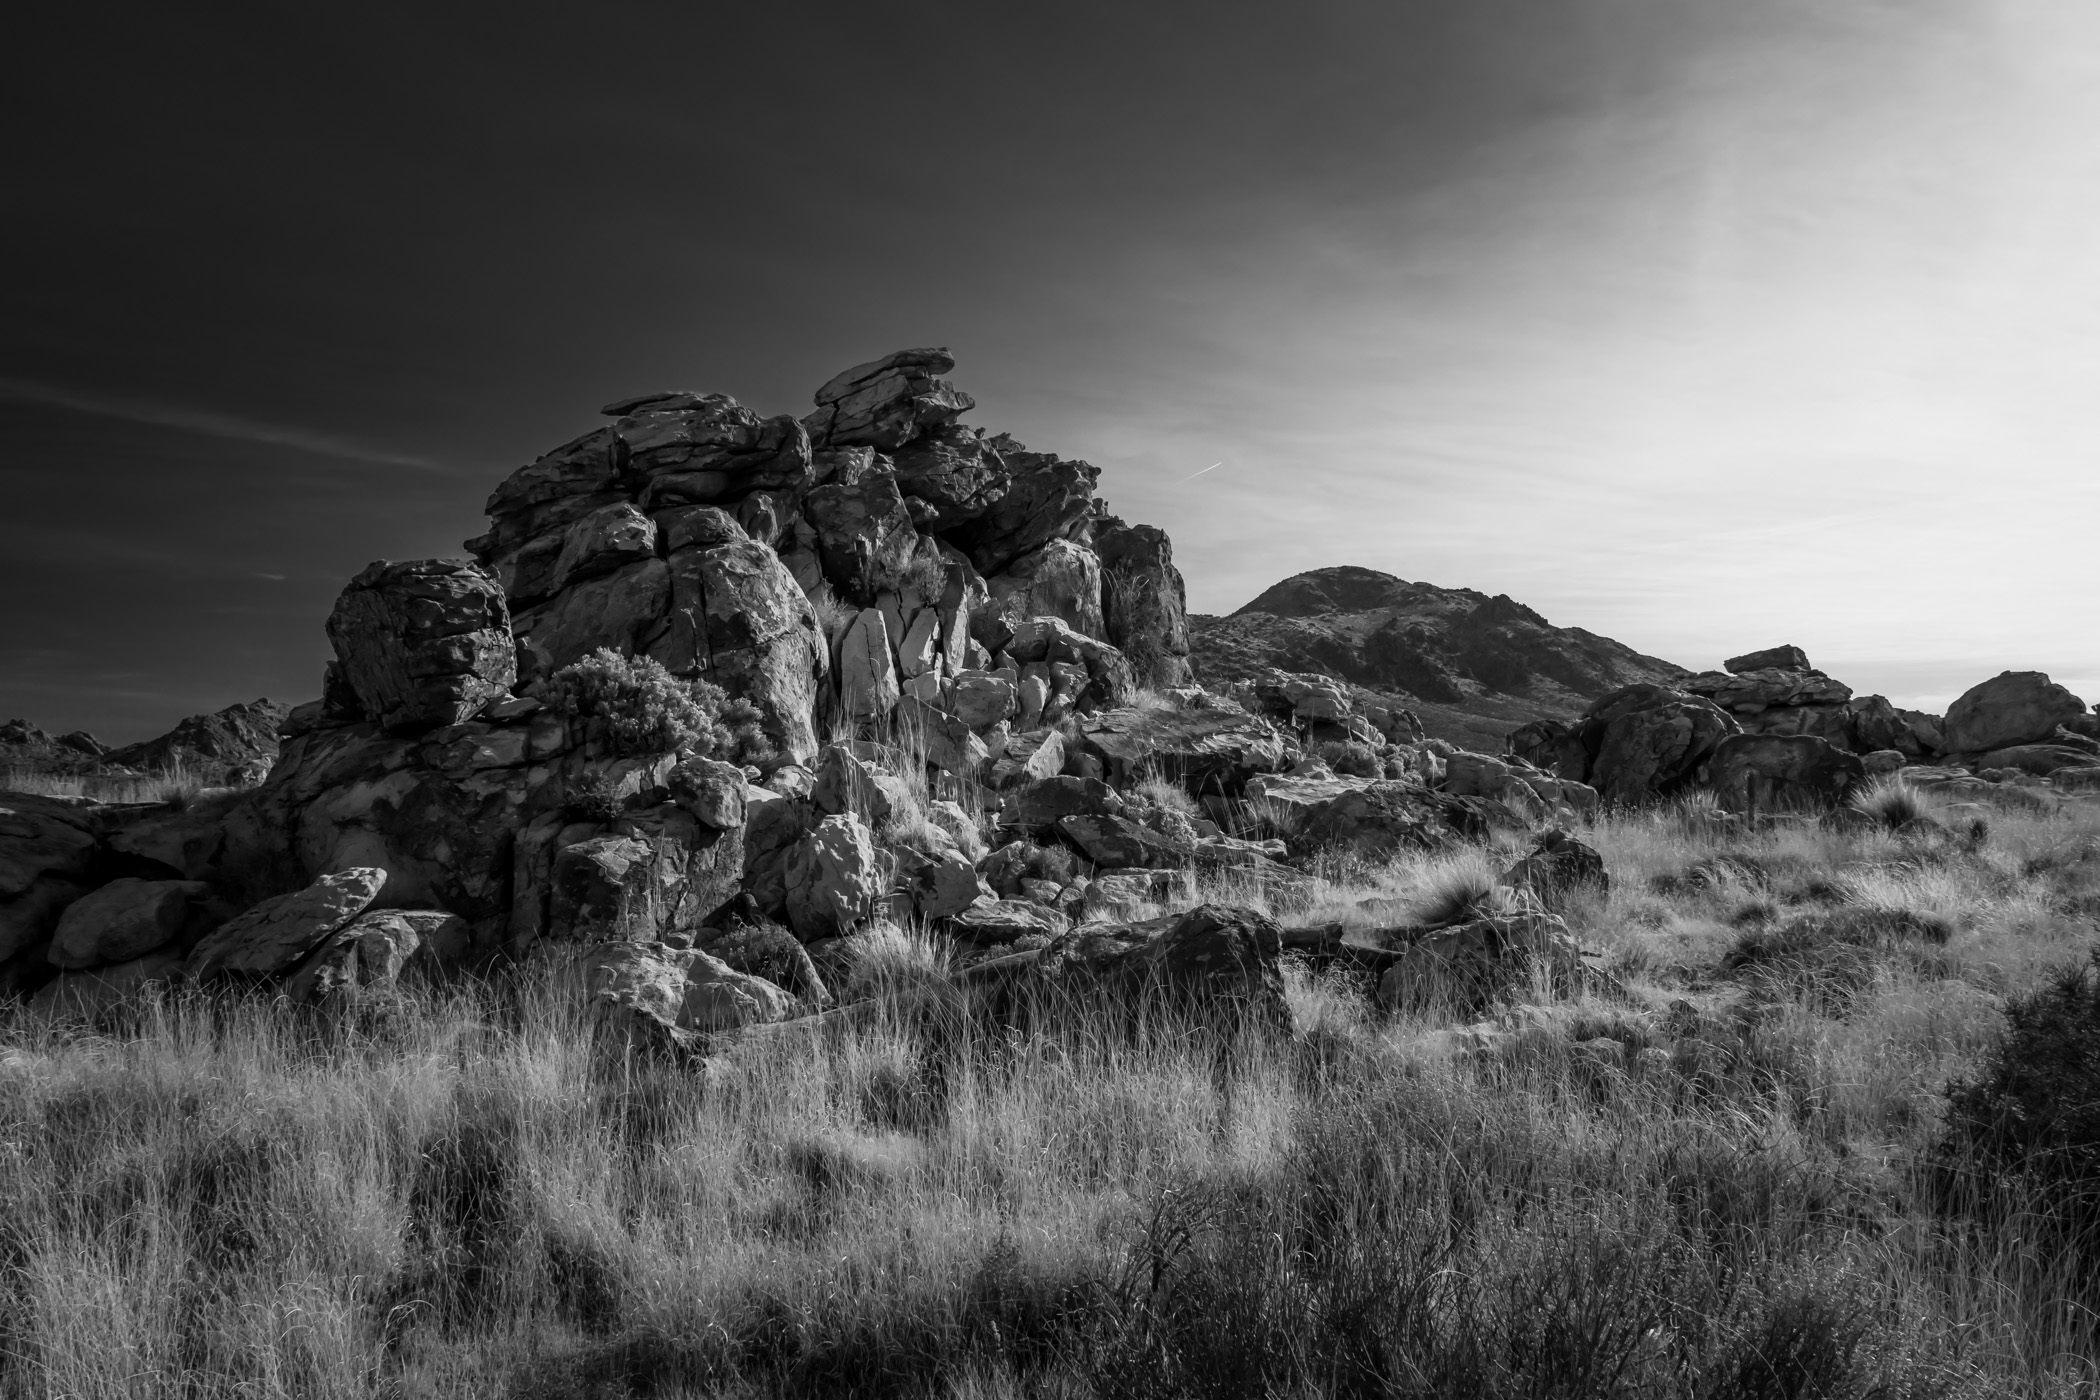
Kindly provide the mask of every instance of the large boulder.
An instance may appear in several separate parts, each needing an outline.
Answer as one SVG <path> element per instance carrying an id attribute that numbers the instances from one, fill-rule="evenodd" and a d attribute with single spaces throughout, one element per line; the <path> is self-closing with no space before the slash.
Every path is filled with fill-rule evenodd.
<path id="1" fill-rule="evenodd" d="M 1769 670 L 1796 672 L 1807 672 L 1812 669 L 1804 651 L 1796 645 L 1782 645 L 1729 658 L 1723 664 L 1727 672 L 1738 675 L 1750 672 Z"/>
<path id="2" fill-rule="evenodd" d="M 1595 788 L 1606 803 L 1629 804 L 1666 796 L 1688 786 L 1720 740 L 1742 727 L 1709 701 L 1663 686 L 1642 682 L 1613 692 L 1597 700 L 1577 723 L 1576 730 L 1589 757 L 1588 772 L 1576 778 Z M 1559 776 L 1574 777 L 1562 769 Z"/>
<path id="3" fill-rule="evenodd" d="M 812 604 L 772 548 L 753 540 L 725 511 L 701 505 L 680 510 L 674 537 L 686 542 L 669 557 L 670 594 L 667 630 L 649 645 L 649 653 L 674 674 L 707 680 L 759 707 L 766 733 L 780 752 L 798 762 L 807 762 L 817 751 L 811 720 L 820 682 L 828 668 L 827 652 Z"/>
<path id="4" fill-rule="evenodd" d="M 337 932 L 369 907 L 387 881 L 386 871 L 377 868 L 355 867 L 322 876 L 303 890 L 269 899 L 220 926 L 200 942 L 189 957 L 188 976 L 202 982 L 227 972 L 269 976 L 290 969 L 330 935 Z"/>
<path id="5" fill-rule="evenodd" d="M 1219 905 L 1203 905 L 1180 914 L 1126 926 L 1088 925 L 1058 938 L 1043 950 L 1035 967 L 1039 978 L 1083 1007 L 1114 1011 L 1141 1023 L 1147 1021 L 1168 1027 L 1190 1018 L 1225 1032 L 1259 1027 L 1288 1033 L 1293 1023 L 1281 976 L 1281 930 L 1259 912 Z"/>
<path id="6" fill-rule="evenodd" d="M 841 712 L 850 719 L 882 718 L 894 711 L 901 694 L 884 612 L 873 607 L 862 610 L 846 629 L 839 644 L 838 670 Z"/>
<path id="7" fill-rule="evenodd" d="M 1280 773 L 1296 760 L 1296 749 L 1270 722 L 1229 703 L 1219 702 L 1196 708 L 1171 709 L 1126 707 L 1102 710 L 1080 721 L 1083 750 L 1099 757 L 1110 780 L 1125 787 L 1151 772 L 1170 778 L 1194 793 L 1238 796 L 1255 775 Z"/>
<path id="8" fill-rule="evenodd" d="M 1861 758 L 1818 737 L 1798 735 L 1734 734 L 1720 740 L 1708 762 L 1709 782 L 1724 809 L 1740 813 L 1826 809 L 1837 803 L 1865 775 Z"/>
<path id="9" fill-rule="evenodd" d="M 1301 836 L 1309 844 L 1345 848 L 1375 854 L 1401 849 L 1432 850 L 1487 835 L 1496 827 L 1520 828 L 1524 823 L 1511 811 L 1487 799 L 1457 796 L 1399 780 L 1370 781 L 1310 806 L 1303 814 Z"/>
<path id="10" fill-rule="evenodd" d="M 886 450 L 902 447 L 932 429 L 953 421 L 974 406 L 974 400 L 941 377 L 953 370 L 955 361 L 943 347 L 901 350 L 842 372 L 815 391 L 816 410 L 802 420 L 816 447 L 867 445 Z"/>
<path id="11" fill-rule="evenodd" d="M 1152 868 L 1187 864 L 1195 858 L 1193 845 L 1151 829 L 1119 814 L 1102 813 L 1068 816 L 1057 821 L 1057 831 L 1102 868 Z"/>
<path id="12" fill-rule="evenodd" d="M 978 570 L 988 578 L 1007 571 L 1015 560 L 1057 538 L 1080 538 L 1094 518 L 1094 491 L 1100 470 L 1087 462 L 1062 460 L 1053 454 L 1032 452 L 1004 433 L 987 441 L 1011 473 L 1011 485 L 983 514 L 959 527 L 951 536 L 968 554 Z"/>
<path id="13" fill-rule="evenodd" d="M 625 656 L 641 652 L 662 630 L 671 599 L 671 576 L 666 561 L 652 557 L 632 563 L 606 575 L 577 583 L 543 603 L 514 614 L 512 628 L 534 678 L 546 676 L 599 649 L 608 648 Z"/>
<path id="14" fill-rule="evenodd" d="M 1723 709 L 1736 714 L 1755 714 L 1773 707 L 1811 705 L 1842 705 L 1853 697 L 1850 687 L 1820 672 L 1760 669 L 1737 672 L 1709 672 L 1684 679 L 1682 689 L 1710 700 Z"/>
<path id="15" fill-rule="evenodd" d="M 130 961 L 172 943 L 181 933 L 193 903 L 207 896 L 210 888 L 201 882 L 125 878 L 116 879 L 67 906 L 56 927 L 47 959 L 60 968 L 81 969 Z"/>
<path id="16" fill-rule="evenodd" d="M 2084 702 L 2066 688 L 2051 681 L 2045 673 L 2007 671 L 1964 692 L 1947 710 L 1944 722 L 1943 750 L 1950 753 L 1973 753 L 2050 740 L 2058 726 L 2077 720 L 2085 711 Z"/>
<path id="17" fill-rule="evenodd" d="M 804 505 L 805 517 L 815 533 L 815 547 L 825 577 L 840 596 L 856 604 L 872 605 L 881 591 L 898 589 L 918 552 L 919 536 L 892 473 L 874 470 L 850 480 L 835 480 L 812 489 Z"/>
<path id="18" fill-rule="evenodd" d="M 434 968 L 457 960 L 466 954 L 470 933 L 464 920 L 443 911 L 415 910 L 374 910 L 361 915 L 329 938 L 286 980 L 286 993 L 293 1001 L 313 1001 L 394 987 L 411 967 Z"/>
<path id="19" fill-rule="evenodd" d="M 1006 493 L 1012 476 L 997 452 L 979 434 L 956 422 L 926 428 L 918 438 L 890 453 L 898 486 L 915 523 L 922 529 L 947 530 L 981 516 Z"/>
<path id="20" fill-rule="evenodd" d="M 790 928 L 806 942 L 847 934 L 872 917 L 886 889 L 869 828 L 851 813 L 826 817 L 794 846 L 787 867 L 786 911 Z"/>
<path id="21" fill-rule="evenodd" d="M 1192 675 L 1187 658 L 1190 650 L 1184 580 L 1173 562 L 1171 541 L 1163 530 L 1146 524 L 1126 525 L 1116 517 L 1105 517 L 1093 527 L 1092 548 L 1101 565 L 1105 639 L 1126 653 L 1141 684 L 1160 688 L 1187 685 Z"/>
<path id="22" fill-rule="evenodd" d="M 10 792 L 0 794 L 0 961 L 49 938 L 63 909 L 85 890 L 101 854 L 101 843 L 88 813 L 58 801 Z"/>
<path id="23" fill-rule="evenodd" d="M 991 606 L 1005 621 L 1009 629 L 1035 617 L 1056 616 L 1083 635 L 1098 638 L 1106 635 L 1102 606 L 1102 573 L 1100 561 L 1091 549 L 1067 539 L 1055 539 L 1012 562 L 1004 572 L 987 578 Z"/>
<path id="24" fill-rule="evenodd" d="M 627 943 L 613 943 L 590 949 L 583 962 L 588 1002 L 601 1023 L 631 1035 L 638 1034 L 688 1047 L 695 1037 L 788 1019 L 800 1010 L 795 996 L 765 979 L 736 971 L 723 961 L 697 949 L 676 949 Z"/>
<path id="25" fill-rule="evenodd" d="M 516 678 L 516 657 L 507 602 L 496 580 L 475 564 L 457 560 L 421 560 L 404 562 L 378 561 L 359 573 L 340 596 L 326 626 L 341 674 L 365 716 L 388 731 L 416 731 L 466 721 L 491 701 L 505 695 Z"/>

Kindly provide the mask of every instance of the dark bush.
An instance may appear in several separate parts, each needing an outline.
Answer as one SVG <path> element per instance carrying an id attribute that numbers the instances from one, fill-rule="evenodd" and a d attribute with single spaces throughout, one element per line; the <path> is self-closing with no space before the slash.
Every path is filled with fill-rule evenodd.
<path id="1" fill-rule="evenodd" d="M 2095 948 L 2086 963 L 2063 969 L 2043 987 L 2006 1003 L 2004 1031 L 1977 1078 L 1951 1087 L 1939 1156 L 1944 1182 L 1958 1199 L 1970 1204 L 2006 1188 L 2037 1193 L 2060 1230 L 2086 1237 L 2100 1222 L 2100 948 Z"/>
<path id="2" fill-rule="evenodd" d="M 583 721 L 601 734 L 616 755 L 635 756 L 682 752 L 765 768 L 778 766 L 779 758 L 763 728 L 763 712 L 747 698 L 730 699 L 719 687 L 705 681 L 679 679 L 649 656 L 624 656 L 608 648 L 600 648 L 551 676 L 549 701 L 561 714 Z"/>

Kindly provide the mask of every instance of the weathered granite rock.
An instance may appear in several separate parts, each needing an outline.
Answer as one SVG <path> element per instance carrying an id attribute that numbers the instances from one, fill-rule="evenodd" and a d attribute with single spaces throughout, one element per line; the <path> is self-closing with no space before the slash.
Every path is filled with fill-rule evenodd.
<path id="1" fill-rule="evenodd" d="M 835 481 L 812 489 L 805 502 L 804 515 L 815 532 L 815 546 L 826 578 L 842 598 L 870 606 L 882 590 L 898 588 L 912 564 L 920 538 L 892 474 L 876 470 L 850 483 Z"/>
<path id="2" fill-rule="evenodd" d="M 846 934 L 871 917 L 885 891 L 870 832 L 860 820 L 848 813 L 826 817 L 793 847 L 788 864 L 786 906 L 789 927 L 806 942 Z"/>
<path id="3" fill-rule="evenodd" d="M 817 750 L 811 717 L 829 660 L 812 605 L 774 551 L 751 538 L 725 513 L 709 506 L 680 511 L 676 536 L 689 542 L 668 559 L 670 597 L 665 629 L 648 650 L 674 674 L 707 680 L 759 707 L 767 735 L 783 754 L 806 763 Z"/>
<path id="4" fill-rule="evenodd" d="M 694 756 L 682 761 L 668 774 L 667 787 L 673 801 L 702 825 L 719 830 L 737 829 L 744 827 L 747 783 L 742 770 L 731 764 Z"/>
<path id="5" fill-rule="evenodd" d="M 1358 789 L 1342 793 L 1309 809 L 1301 832 L 1306 842 L 1376 852 L 1398 849 L 1438 849 L 1458 840 L 1485 837 L 1495 826 L 1520 827 L 1524 824 L 1513 813 L 1486 799 L 1461 797 L 1397 780 L 1369 781 Z"/>
<path id="6" fill-rule="evenodd" d="M 1034 617 L 1057 616 L 1077 632 L 1096 639 L 1107 635 L 1102 609 L 1102 574 L 1100 562 L 1092 550 L 1069 539 L 1054 539 L 1015 560 L 1003 572 L 986 578 L 991 608 L 1001 616 L 1009 630 Z"/>
<path id="7" fill-rule="evenodd" d="M 2041 672 L 2005 672 L 1966 691 L 1949 708 L 1944 721 L 1943 750 L 1950 753 L 1975 753 L 2050 740 L 2057 726 L 2077 720 L 2085 711 L 2084 702 Z"/>
<path id="8" fill-rule="evenodd" d="M 386 870 L 369 867 L 352 867 L 319 877 L 306 889 L 269 899 L 224 924 L 205 937 L 192 952 L 186 971 L 192 980 L 204 981 L 226 973 L 270 975 L 292 968 L 326 937 L 341 929 L 370 906 L 388 880 Z"/>
<path id="9" fill-rule="evenodd" d="M 1058 776 L 1064 770 L 1065 748 L 1062 735 L 1055 729 L 1042 729 L 1031 733 L 1009 735 L 1001 756 L 994 762 L 990 775 L 990 785 L 996 790 L 1004 790 Z"/>
<path id="10" fill-rule="evenodd" d="M 1015 560 L 1057 538 L 1079 538 L 1094 516 L 1093 495 L 1100 469 L 1081 461 L 1066 461 L 1046 453 L 1033 453 L 1003 433 L 988 441 L 1012 476 L 1009 488 L 981 515 L 958 528 L 951 536 L 987 578 L 1006 571 Z"/>
<path id="11" fill-rule="evenodd" d="M 949 926 L 952 937 L 983 945 L 1011 945 L 1023 940 L 1044 942 L 1064 933 L 1070 924 L 1067 918 L 1057 910 L 1026 899 L 1009 898 L 974 904 L 951 917 Z"/>
<path id="12" fill-rule="evenodd" d="M 2064 745 L 2038 743 L 2010 746 L 1976 756 L 1971 762 L 1976 769 L 2010 769 L 2038 776 L 2051 776 L 2063 770 L 2100 766 L 2100 758 L 2085 750 Z"/>
<path id="13" fill-rule="evenodd" d="M 1018 709 L 1018 683 L 1007 676 L 975 670 L 965 670 L 955 676 L 944 693 L 943 706 L 971 729 L 981 731 L 1000 721 L 1011 718 Z"/>
<path id="14" fill-rule="evenodd" d="M 1580 776 L 1608 803 L 1633 803 L 1671 794 L 1693 781 L 1697 771 L 1723 737 L 1741 731 L 1737 722 L 1710 702 L 1665 686 L 1637 683 L 1600 698 L 1574 726 L 1590 758 L 1587 774 Z"/>
<path id="15" fill-rule="evenodd" d="M 178 770 L 206 786 L 251 786 L 266 778 L 280 748 L 278 729 L 290 715 L 290 706 L 266 699 L 230 705 L 214 713 L 187 717 L 167 733 L 148 741 L 104 751 L 100 761 L 146 772 Z"/>
<path id="16" fill-rule="evenodd" d="M 88 813 L 56 800 L 10 792 L 0 793 L 0 901 L 15 899 L 29 892 L 39 880 L 76 881 L 85 879 L 96 858 L 99 843 Z"/>
<path id="17" fill-rule="evenodd" d="M 919 914 L 928 919 L 948 917 L 995 898 L 994 894 L 979 876 L 971 859 L 960 851 L 949 851 L 933 857 L 915 873 L 912 885 L 913 900 Z"/>
<path id="18" fill-rule="evenodd" d="M 910 695 L 899 698 L 894 714 L 900 730 L 911 734 L 921 749 L 927 762 L 947 772 L 966 778 L 976 778 L 991 760 L 985 743 L 965 721 Z"/>
<path id="19" fill-rule="evenodd" d="M 1124 805 L 1119 795 L 1107 784 L 1097 779 L 1060 775 L 1030 782 L 1006 792 L 1002 800 L 1000 825 L 1025 830 L 1036 830 L 1050 826 L 1067 817 L 1120 813 Z"/>
<path id="20" fill-rule="evenodd" d="M 1733 675 L 1768 670 L 1807 672 L 1812 669 L 1804 651 L 1796 646 L 1787 645 L 1774 647 L 1730 658 L 1723 662 L 1725 670 Z"/>
<path id="21" fill-rule="evenodd" d="M 954 359 L 943 348 L 904 349 L 840 373 L 816 391 L 817 409 L 802 420 L 817 448 L 864 444 L 886 449 L 902 447 L 930 429 L 949 423 L 974 406 L 974 400 L 940 378 L 954 369 Z"/>
<path id="22" fill-rule="evenodd" d="M 66 908 L 87 892 L 84 885 L 58 877 L 44 876 L 34 880 L 19 894 L 0 900 L 0 964 L 16 957 L 32 953 L 50 940 Z"/>
<path id="23" fill-rule="evenodd" d="M 580 581 L 610 573 L 629 564 L 657 556 L 657 524 L 626 501 L 600 507 L 570 525 L 563 533 L 561 550 L 556 557 L 548 591 L 558 591 Z"/>
<path id="24" fill-rule="evenodd" d="M 173 942 L 181 932 L 193 902 L 207 896 L 210 888 L 201 882 L 126 878 L 116 879 L 67 906 L 54 931 L 47 959 L 60 968 L 81 969 L 131 961 Z"/>
<path id="25" fill-rule="evenodd" d="M 1187 1017 L 1227 1032 L 1256 1028 L 1288 1033 L 1293 1025 L 1281 974 L 1281 930 L 1257 911 L 1205 904 L 1181 914 L 1127 926 L 1089 925 L 1062 936 L 1042 951 L 1035 969 L 1043 983 L 1088 1008 L 1110 1007 L 1138 1019 Z"/>
<path id="26" fill-rule="evenodd" d="M 840 641 L 838 668 L 841 712 L 853 719 L 885 717 L 894 710 L 901 695 L 885 618 L 880 609 L 868 608 L 859 613 Z"/>
<path id="27" fill-rule="evenodd" d="M 1708 762 L 1709 782 L 1724 809 L 1739 813 L 1765 813 L 1828 808 L 1842 799 L 1848 790 L 1865 776 L 1860 758 L 1818 737 L 1736 733 L 1720 740 Z"/>
<path id="28" fill-rule="evenodd" d="M 414 910 L 367 911 L 330 937 L 287 979 L 285 992 L 293 1001 L 313 1001 L 395 986 L 411 966 L 438 967 L 465 956 L 472 936 L 464 920 L 442 911 Z"/>
<path id="29" fill-rule="evenodd" d="M 975 432 L 955 422 L 925 428 L 915 440 L 891 452 L 898 485 L 919 528 L 946 531 L 981 516 L 1009 490 L 1011 474 L 997 452 Z"/>
<path id="30" fill-rule="evenodd" d="M 326 626 L 343 677 L 365 715 L 386 730 L 413 731 L 466 721 L 490 701 L 505 695 L 516 678 L 516 658 L 507 603 L 495 579 L 475 565 L 453 559 L 374 563 L 355 577 L 339 598 Z"/>
<path id="31" fill-rule="evenodd" d="M 1100 757 L 1111 781 L 1125 787 L 1151 771 L 1173 779 L 1193 793 L 1237 796 L 1255 775 L 1279 773 L 1296 760 L 1295 748 L 1269 721 L 1223 702 L 1200 708 L 1168 709 L 1113 708 L 1097 712 L 1080 723 L 1084 748 Z"/>
<path id="32" fill-rule="evenodd" d="M 1056 824 L 1058 832 L 1100 866 L 1107 869 L 1128 868 L 1153 868 L 1186 864 L 1195 859 L 1194 845 L 1150 829 L 1126 817 L 1110 813 L 1098 813 L 1062 817 Z"/>
<path id="33" fill-rule="evenodd" d="M 1761 669 L 1730 673 L 1710 672 L 1685 678 L 1682 689 L 1708 699 L 1733 714 L 1754 714 L 1777 706 L 1822 705 L 1841 705 L 1852 698 L 1851 688 L 1820 672 Z"/>
<path id="34" fill-rule="evenodd" d="M 545 676 L 604 646 L 626 656 L 642 652 L 663 631 L 671 597 L 671 576 L 667 562 L 653 558 L 632 563 L 604 576 L 575 584 L 548 601 L 517 613 L 511 621 L 519 646 L 532 658 L 532 675 Z"/>
<path id="35" fill-rule="evenodd" d="M 862 756 L 849 744 L 830 744 L 820 754 L 811 800 L 817 810 L 825 815 L 854 814 L 872 826 L 883 821 L 904 808 L 908 801 L 902 779 L 896 774 Z"/>
<path id="36" fill-rule="evenodd" d="M 117 965 L 63 972 L 36 990 L 27 1003 L 32 1014 L 95 1020 L 124 1003 L 132 1001 L 149 989 L 172 984 L 182 973 L 183 959 L 179 951 L 166 948 Z"/>
<path id="37" fill-rule="evenodd" d="M 1130 660 L 1140 684 L 1160 688 L 1187 685 L 1192 678 L 1184 580 L 1173 562 L 1171 542 L 1163 530 L 1146 524 L 1127 525 L 1111 515 L 1094 524 L 1091 545 L 1102 567 L 1103 638 L 1123 651 Z"/>
<path id="38" fill-rule="evenodd" d="M 734 970 L 726 962 L 694 949 L 683 950 L 628 943 L 612 943 L 592 948 L 584 960 L 587 997 L 601 1024 L 632 1034 L 643 1034 L 688 1047 L 694 1038 L 787 1019 L 799 1011 L 795 997 L 767 980 Z"/>

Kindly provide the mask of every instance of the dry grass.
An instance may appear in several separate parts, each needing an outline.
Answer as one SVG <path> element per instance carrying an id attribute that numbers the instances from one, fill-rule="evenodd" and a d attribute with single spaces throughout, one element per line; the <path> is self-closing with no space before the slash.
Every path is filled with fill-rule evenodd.
<path id="1" fill-rule="evenodd" d="M 183 765 L 179 763 L 143 775 L 93 771 L 85 773 L 56 773 L 34 767 L 0 767 L 0 790 L 38 796 L 87 799 L 106 804 L 166 804 L 182 810 L 203 796 L 222 789 L 209 788 Z"/>
<path id="2" fill-rule="evenodd" d="M 1997 1034 L 1999 1001 L 2083 954 L 2100 911 L 2100 822 L 2089 809 L 1995 820 L 1985 843 L 1653 812 L 1595 826 L 1614 889 L 1573 915 L 1580 938 L 1610 951 L 1624 992 L 1502 1008 L 1476 1027 L 1374 1012 L 1348 974 L 1289 975 L 1296 1037 L 1228 1043 L 1171 1026 L 1133 1040 L 1084 1024 L 1017 1034 L 963 1017 L 889 1016 L 728 1046 L 702 1066 L 623 1056 L 592 1039 L 552 969 L 370 1004 L 348 1023 L 258 999 L 173 1000 L 92 1032 L 17 1015 L 0 1030 L 0 1396 L 838 1395 L 2064 1396 L 2096 1381 L 2091 1264 L 2078 1248 L 2036 1251 L 2031 1202 L 2002 1194 L 1983 1216 L 1944 1217 L 1923 1182 L 1946 1083 L 1971 1073 Z M 1421 901 L 1446 867 L 1415 856 L 1376 868 L 1336 863 L 1320 872 L 1326 908 Z M 941 982 L 938 946 L 900 929 L 865 948 L 854 983 L 872 994 Z M 1837 931 L 1784 957 L 1734 958 L 1746 937 L 1773 940 L 1808 916 Z"/>

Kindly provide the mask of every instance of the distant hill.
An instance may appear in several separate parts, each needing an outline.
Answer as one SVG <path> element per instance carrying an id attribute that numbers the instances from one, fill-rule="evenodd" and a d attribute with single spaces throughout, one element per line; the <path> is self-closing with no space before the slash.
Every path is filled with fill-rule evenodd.
<path id="1" fill-rule="evenodd" d="M 1557 626 L 1510 597 L 1411 582 L 1368 568 L 1337 566 L 1303 573 L 1278 583 L 1229 616 L 1190 615 L 1191 662 L 1202 683 L 1214 687 L 1252 678 L 1269 669 L 1326 674 L 1396 701 L 1415 711 L 1430 734 L 1476 749 L 1497 750 L 1508 731 L 1535 718 L 1572 718 L 1599 695 L 1634 682 L 1675 682 L 1691 672 L 1583 629 Z"/>

